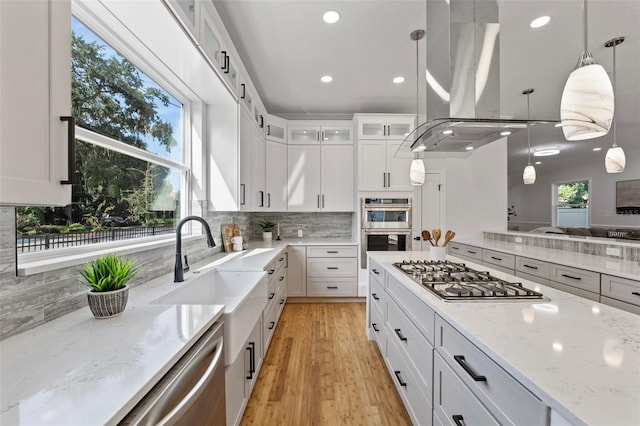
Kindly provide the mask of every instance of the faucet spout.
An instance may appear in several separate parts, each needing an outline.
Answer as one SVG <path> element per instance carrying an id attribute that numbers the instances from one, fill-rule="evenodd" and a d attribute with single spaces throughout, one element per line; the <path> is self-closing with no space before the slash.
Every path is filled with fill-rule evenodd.
<path id="1" fill-rule="evenodd" d="M 174 268 L 174 282 L 184 282 L 184 270 L 182 262 L 181 243 L 181 230 L 183 225 L 190 220 L 195 220 L 201 223 L 205 230 L 207 240 L 207 244 L 209 248 L 215 247 L 215 243 L 208 223 L 202 218 L 198 216 L 185 216 L 178 224 L 176 228 L 176 258 Z"/>

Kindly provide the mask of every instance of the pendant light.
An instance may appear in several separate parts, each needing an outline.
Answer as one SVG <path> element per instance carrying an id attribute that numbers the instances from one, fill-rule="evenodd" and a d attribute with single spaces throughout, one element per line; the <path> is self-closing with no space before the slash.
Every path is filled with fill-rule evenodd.
<path id="1" fill-rule="evenodd" d="M 534 184 L 536 179 L 536 172 L 534 166 L 530 163 L 531 151 L 531 136 L 529 120 L 530 120 L 530 107 L 529 98 L 530 94 L 534 92 L 534 88 L 523 90 L 522 94 L 527 96 L 527 127 L 528 149 L 528 164 L 525 168 L 523 172 L 523 182 L 525 185 Z"/>
<path id="2" fill-rule="evenodd" d="M 414 158 L 411 163 L 410 170 L 410 183 L 415 186 L 423 185 L 425 180 L 425 165 L 418 152 L 414 152 Z M 416 42 L 416 123 L 418 123 L 419 107 L 419 69 L 419 42 L 425 35 L 425 31 L 420 29 L 413 31 L 410 35 L 410 39 Z"/>
<path id="3" fill-rule="evenodd" d="M 620 173 L 624 171 L 626 163 L 626 158 L 622 147 L 618 146 L 616 142 L 616 120 L 614 115 L 613 122 L 613 144 L 608 150 L 605 159 L 605 166 L 607 173 Z M 619 37 L 612 39 L 605 43 L 605 47 L 613 47 L 613 78 L 614 92 L 616 87 L 616 46 L 621 43 L 626 39 L 623 37 Z"/>
<path id="4" fill-rule="evenodd" d="M 603 136 L 607 134 L 610 128 L 614 112 L 614 96 L 612 84 L 604 68 L 596 62 L 588 51 L 587 23 L 588 25 L 587 1 L 583 0 L 583 52 L 576 67 L 569 76 L 564 87 L 561 102 L 561 109 L 560 113 L 563 132 L 566 139 L 571 141 L 576 140 L 585 140 Z"/>

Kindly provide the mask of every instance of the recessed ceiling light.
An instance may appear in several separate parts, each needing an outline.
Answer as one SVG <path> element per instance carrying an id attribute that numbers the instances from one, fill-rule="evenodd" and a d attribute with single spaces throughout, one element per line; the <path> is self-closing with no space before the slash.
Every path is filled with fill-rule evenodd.
<path id="1" fill-rule="evenodd" d="M 393 83 L 398 84 L 403 83 L 405 80 L 405 78 L 401 76 L 400 76 L 393 78 Z"/>
<path id="2" fill-rule="evenodd" d="M 329 83 L 332 82 L 333 78 L 331 76 L 327 75 L 321 77 L 321 81 L 325 83 Z"/>
<path id="3" fill-rule="evenodd" d="M 507 136 L 511 134 L 513 132 L 509 131 L 504 131 L 499 134 L 502 136 Z"/>
<path id="4" fill-rule="evenodd" d="M 560 153 L 560 150 L 556 148 L 545 148 L 543 149 L 539 149 L 534 152 L 533 155 L 537 157 L 542 156 L 549 156 L 556 155 Z"/>
<path id="5" fill-rule="evenodd" d="M 537 161 L 536 160 L 535 165 L 539 165 L 543 163 L 541 161 Z"/>
<path id="6" fill-rule="evenodd" d="M 449 129 L 448 130 L 444 130 L 442 133 L 445 135 L 449 135 L 453 134 L 453 130 Z"/>
<path id="7" fill-rule="evenodd" d="M 338 22 L 340 18 L 340 14 L 336 11 L 328 11 L 323 14 L 323 20 L 327 23 L 332 24 Z"/>
<path id="8" fill-rule="evenodd" d="M 542 16 L 535 19 L 530 23 L 530 27 L 533 28 L 538 28 L 542 27 L 546 25 L 550 22 L 551 18 L 548 16 Z"/>
<path id="9" fill-rule="evenodd" d="M 594 149 L 593 147 L 593 151 L 599 151 L 603 148 L 599 147 L 595 147 Z"/>
<path id="10" fill-rule="evenodd" d="M 464 147 L 466 148 L 464 149 L 469 151 L 474 149 L 474 147 L 472 146 L 471 146 Z"/>

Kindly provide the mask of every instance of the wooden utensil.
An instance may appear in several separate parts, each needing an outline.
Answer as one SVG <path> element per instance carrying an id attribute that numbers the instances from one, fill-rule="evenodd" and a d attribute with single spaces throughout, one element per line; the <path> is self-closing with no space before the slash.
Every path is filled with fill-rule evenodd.
<path id="1" fill-rule="evenodd" d="M 423 239 L 423 240 L 427 241 L 432 245 L 430 246 L 434 246 L 434 245 L 431 238 L 431 234 L 427 230 L 423 230 L 421 235 Z"/>
<path id="2" fill-rule="evenodd" d="M 438 246 L 438 242 L 441 236 L 441 230 L 437 228 L 432 231 L 435 244 L 436 248 Z"/>
<path id="3" fill-rule="evenodd" d="M 448 230 L 445 235 L 445 239 L 443 245 L 444 246 L 446 246 L 450 240 L 454 238 L 455 236 L 455 232 Z"/>

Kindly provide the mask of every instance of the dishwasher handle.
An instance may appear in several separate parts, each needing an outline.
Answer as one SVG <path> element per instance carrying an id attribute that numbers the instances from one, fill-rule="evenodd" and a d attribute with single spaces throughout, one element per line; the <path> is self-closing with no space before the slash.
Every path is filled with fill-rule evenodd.
<path id="1" fill-rule="evenodd" d="M 190 361 L 181 373 L 160 396 L 155 406 L 151 409 L 149 417 L 146 424 L 161 426 L 169 424 L 174 424 L 192 404 L 212 379 L 216 370 L 219 366 L 220 362 L 224 362 L 223 351 L 223 335 L 217 339 L 203 347 Z M 164 417 L 159 420 L 159 416 L 164 412 L 175 396 L 175 394 L 181 390 L 185 382 L 210 354 L 215 352 L 215 355 L 204 373 L 195 385 L 179 403 Z"/>

